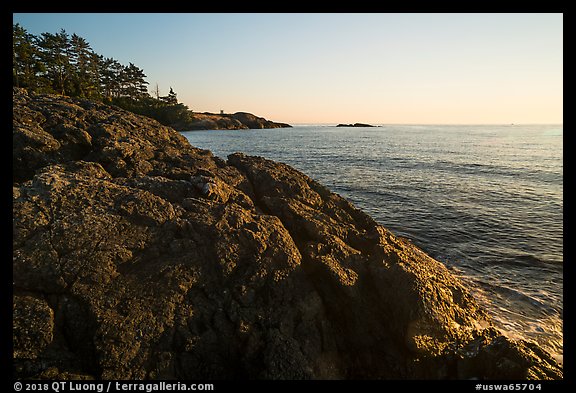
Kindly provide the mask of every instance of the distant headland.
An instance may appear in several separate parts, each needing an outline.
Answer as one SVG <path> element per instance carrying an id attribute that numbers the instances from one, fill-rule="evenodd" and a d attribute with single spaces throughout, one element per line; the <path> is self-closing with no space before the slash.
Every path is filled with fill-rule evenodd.
<path id="1" fill-rule="evenodd" d="M 181 124 L 171 124 L 172 127 L 179 131 L 198 130 L 242 129 L 258 129 L 281 128 L 287 128 L 292 127 L 290 124 L 274 122 L 247 112 L 237 112 L 233 114 L 227 114 L 223 113 L 217 114 L 205 112 L 201 113 L 194 112 L 191 116 L 189 120 Z"/>

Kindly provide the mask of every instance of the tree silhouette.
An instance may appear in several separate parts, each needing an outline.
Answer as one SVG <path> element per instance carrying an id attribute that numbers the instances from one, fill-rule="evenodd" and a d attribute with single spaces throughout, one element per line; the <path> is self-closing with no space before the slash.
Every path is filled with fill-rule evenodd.
<path id="1" fill-rule="evenodd" d="M 13 26 L 13 85 L 19 87 L 25 87 L 34 90 L 38 87 L 39 83 L 37 75 L 44 70 L 43 65 L 40 61 L 38 48 L 35 43 L 35 36 L 31 35 L 18 23 Z"/>
<path id="2" fill-rule="evenodd" d="M 72 66 L 70 62 L 70 51 L 71 45 L 69 37 L 65 30 L 61 29 L 59 33 L 54 34 L 48 33 L 42 33 L 38 42 L 40 58 L 45 65 L 47 78 L 51 81 L 53 90 L 60 94 L 65 95 L 67 91 L 68 84 L 72 73 Z"/>
<path id="3" fill-rule="evenodd" d="M 173 90 L 172 86 L 171 88 L 170 86 L 170 90 L 168 95 L 167 96 L 159 97 L 166 103 L 174 105 L 174 104 L 178 104 L 177 95 Z"/>
<path id="4" fill-rule="evenodd" d="M 71 94 L 83 97 L 98 97 L 100 90 L 100 86 L 98 65 L 98 61 L 95 54 L 92 50 L 89 43 L 83 38 L 73 33 L 70 40 L 70 56 L 69 56 L 72 73 L 71 77 L 72 87 Z"/>
<path id="5" fill-rule="evenodd" d="M 160 96 L 157 83 L 155 91 L 156 99 L 150 96 L 144 70 L 130 62 L 127 67 L 111 57 L 105 57 L 94 52 L 87 40 L 74 33 L 70 37 L 64 29 L 55 34 L 45 32 L 38 37 L 29 33 L 17 22 L 13 27 L 13 85 L 34 91 L 74 96 L 106 101 L 137 113 L 152 117 L 167 125 L 177 123 L 181 124 L 190 121 L 192 115 L 188 107 L 178 102 L 177 95 L 171 86 L 168 96 Z"/>

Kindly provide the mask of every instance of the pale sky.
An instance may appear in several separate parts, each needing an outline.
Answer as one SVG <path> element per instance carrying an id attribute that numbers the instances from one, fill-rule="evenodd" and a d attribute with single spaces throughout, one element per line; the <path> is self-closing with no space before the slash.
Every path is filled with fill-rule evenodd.
<path id="1" fill-rule="evenodd" d="M 453 124 L 563 123 L 563 14 L 337 14 L 331 13 L 297 14 L 70 14 L 18 14 L 12 17 L 31 33 L 56 32 L 63 28 L 70 34 L 75 33 L 86 39 L 97 53 L 114 58 L 126 65 L 131 61 L 144 70 L 151 89 L 158 83 L 162 95 L 172 86 L 182 102 L 197 112 L 250 112 L 271 120 L 296 124 L 300 123 Z"/>

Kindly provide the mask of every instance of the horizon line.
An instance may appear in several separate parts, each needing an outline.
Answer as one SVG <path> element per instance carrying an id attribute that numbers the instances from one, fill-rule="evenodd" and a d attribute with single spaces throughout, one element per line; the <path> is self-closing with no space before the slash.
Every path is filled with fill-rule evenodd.
<path id="1" fill-rule="evenodd" d="M 532 123 L 362 123 L 365 124 L 369 124 L 373 126 L 401 125 L 426 126 L 452 125 L 457 126 L 489 125 L 506 126 L 511 126 L 544 125 L 559 126 L 563 126 L 563 123 L 550 123 L 546 122 L 538 123 L 530 122 Z M 314 125 L 320 125 L 329 126 L 341 124 L 356 124 L 354 123 L 341 123 L 333 122 L 335 123 L 327 122 L 297 122 L 293 123 L 288 124 L 299 126 Z"/>

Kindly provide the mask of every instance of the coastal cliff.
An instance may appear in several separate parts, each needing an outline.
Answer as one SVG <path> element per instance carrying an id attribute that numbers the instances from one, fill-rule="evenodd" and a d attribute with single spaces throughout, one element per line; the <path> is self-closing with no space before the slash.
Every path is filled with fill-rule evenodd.
<path id="1" fill-rule="evenodd" d="M 29 95 L 22 89 L 13 89 L 13 315 L 14 373 L 17 378 L 91 379 L 466 379 L 561 379 L 562 370 L 549 354 L 531 342 L 509 340 L 492 326 L 489 316 L 448 269 L 406 240 L 399 238 L 341 197 L 288 165 L 237 153 L 224 160 L 190 145 L 181 134 L 151 119 L 99 103 L 53 95 Z"/>

